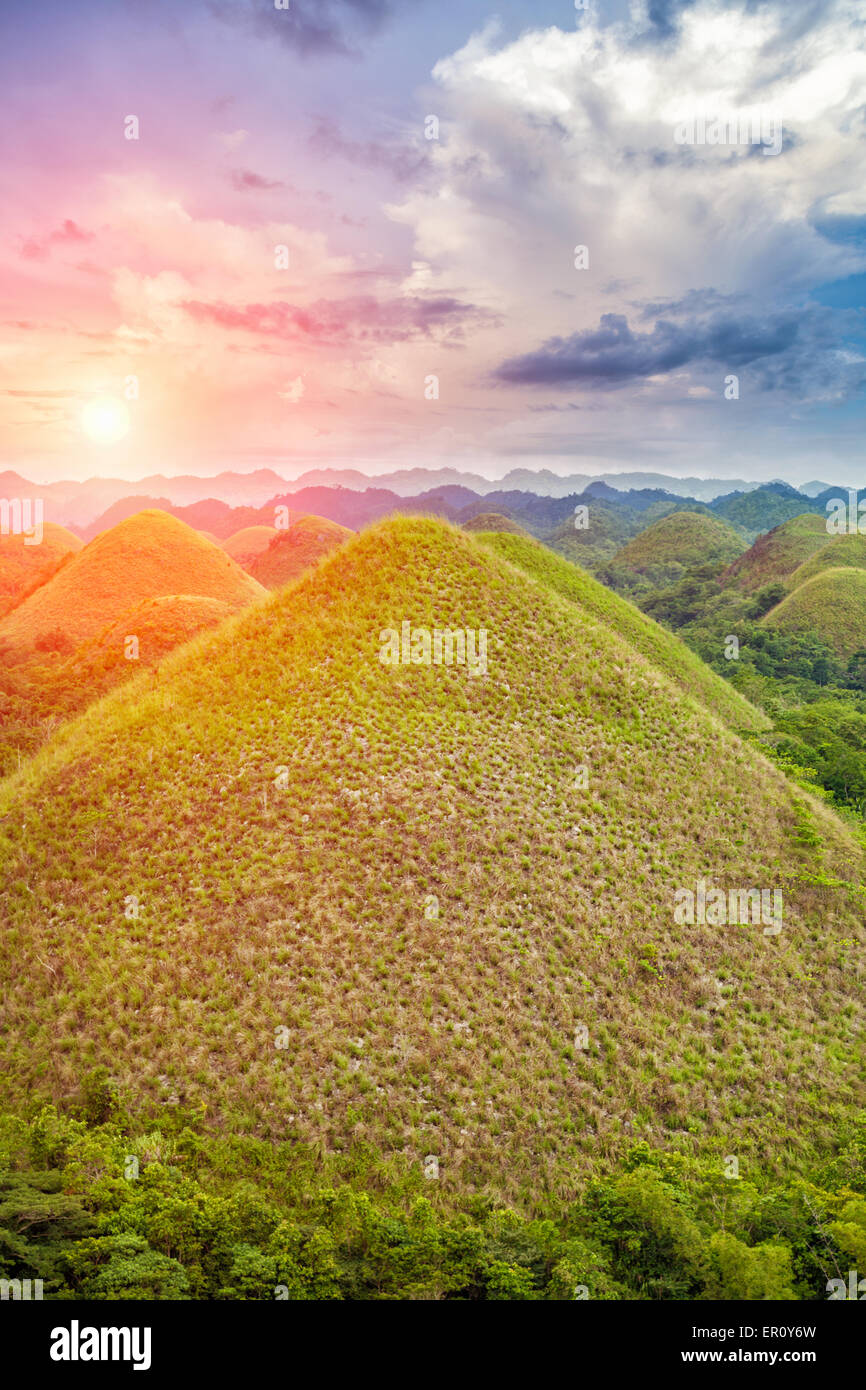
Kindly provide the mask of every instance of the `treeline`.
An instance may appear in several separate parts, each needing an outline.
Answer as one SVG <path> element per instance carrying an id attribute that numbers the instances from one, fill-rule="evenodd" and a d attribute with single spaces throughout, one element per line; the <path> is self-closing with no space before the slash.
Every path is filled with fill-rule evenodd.
<path id="1" fill-rule="evenodd" d="M 551 1214 L 528 1216 L 503 1208 L 484 1195 L 451 1196 L 414 1167 L 385 1181 L 381 1158 L 358 1151 L 354 1181 L 321 1182 L 322 1162 L 296 1149 L 206 1136 L 189 1123 L 171 1119 L 139 1132 L 117 1114 L 103 1080 L 95 1080 L 77 1117 L 44 1106 L 29 1119 L 0 1118 L 0 1280 L 42 1279 L 44 1299 L 247 1300 L 301 1299 L 604 1300 L 827 1299 L 829 1279 L 849 1280 L 850 1269 L 866 1272 L 865 1129 L 849 1137 L 836 1156 L 808 1177 L 773 1183 L 746 1172 L 733 1177 L 730 1158 L 709 1163 L 636 1145 L 617 1171 L 589 1181 L 576 1201 Z"/>

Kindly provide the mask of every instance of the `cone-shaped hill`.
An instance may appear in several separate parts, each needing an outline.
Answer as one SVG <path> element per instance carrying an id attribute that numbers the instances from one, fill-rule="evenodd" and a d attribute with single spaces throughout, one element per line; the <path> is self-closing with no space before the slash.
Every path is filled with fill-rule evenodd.
<path id="1" fill-rule="evenodd" d="M 228 555 L 243 567 L 247 567 L 280 533 L 275 527 L 263 525 L 244 527 L 224 541 L 218 542 Z"/>
<path id="2" fill-rule="evenodd" d="M 646 658 L 618 627 L 618 605 L 606 617 L 450 525 L 405 517 L 377 524 L 291 585 L 166 658 L 158 691 L 137 678 L 64 727 L 24 769 L 0 785 L 0 973 L 4 996 L 4 1098 L 75 1095 L 83 1068 L 105 1063 L 133 1110 L 152 1113 L 173 1094 L 215 1128 L 343 1150 L 356 1143 L 418 1164 L 436 1154 L 442 1188 L 529 1200 L 573 1192 L 579 1178 L 635 1139 L 789 1168 L 823 1147 L 855 1104 L 850 1068 L 858 990 L 851 947 L 863 924 L 864 854 L 852 833 Z M 783 892 L 781 930 L 736 916 L 730 895 L 753 888 Z M 709 925 L 701 914 L 700 880 L 723 890 L 731 924 Z M 815 845 L 804 846 L 804 824 L 820 839 L 822 881 L 814 882 Z"/>
<path id="3" fill-rule="evenodd" d="M 850 534 L 829 538 L 825 545 L 796 568 L 789 578 L 789 587 L 793 590 L 822 572 L 832 569 L 850 568 L 866 570 L 866 535 Z"/>
<path id="4" fill-rule="evenodd" d="M 746 549 L 746 541 L 727 523 L 713 516 L 687 511 L 677 511 L 661 518 L 634 537 L 613 556 L 612 564 L 640 572 L 677 565 L 685 567 L 714 563 L 730 563 Z"/>
<path id="5" fill-rule="evenodd" d="M 812 634 L 822 639 L 840 657 L 848 657 L 866 647 L 866 570 L 848 567 L 825 570 L 800 584 L 764 616 L 763 625 L 791 633 Z"/>
<path id="6" fill-rule="evenodd" d="M 39 639 L 59 631 L 73 646 L 93 638 L 141 601 L 169 595 L 195 596 L 216 599 L 234 611 L 263 595 L 262 587 L 220 549 L 183 522 L 160 510 L 142 511 L 98 535 L 52 577 L 0 621 L 0 643 L 20 651 L 31 650 Z"/>
<path id="7" fill-rule="evenodd" d="M 831 539 L 827 532 L 824 518 L 814 513 L 805 513 L 786 521 L 758 537 L 750 548 L 737 558 L 721 578 L 723 584 L 735 586 L 746 592 L 756 592 L 768 583 L 786 579 L 804 562 L 827 546 Z"/>
<path id="8" fill-rule="evenodd" d="M 355 534 L 350 529 L 328 519 L 312 515 L 301 516 L 288 529 L 278 531 L 267 547 L 248 566 L 249 573 L 260 583 L 269 589 L 276 589 L 289 583 Z"/>
<path id="9" fill-rule="evenodd" d="M 463 529 L 469 532 L 496 532 L 522 535 L 526 534 L 525 530 L 511 518 L 498 513 L 479 513 L 463 523 Z"/>
<path id="10" fill-rule="evenodd" d="M 22 533 L 0 534 L 0 612 L 4 612 L 14 601 L 49 577 L 65 556 L 74 554 L 82 548 L 82 541 L 66 528 L 50 523 L 44 523 L 39 544 L 29 543 Z"/>

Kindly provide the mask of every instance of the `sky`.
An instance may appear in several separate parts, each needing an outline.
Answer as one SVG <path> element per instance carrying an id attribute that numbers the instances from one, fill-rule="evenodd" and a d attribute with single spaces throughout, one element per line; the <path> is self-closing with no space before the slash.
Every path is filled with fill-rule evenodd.
<path id="1" fill-rule="evenodd" d="M 456 467 L 495 478 L 518 466 L 578 474 L 643 470 L 686 476 L 864 483 L 866 384 L 866 12 L 860 0 L 588 1 L 582 9 L 570 0 L 289 0 L 285 10 L 272 0 L 0 0 L 0 464 L 35 480 L 273 469 L 289 479 L 312 467 L 354 467 L 371 474 L 403 467 Z"/>

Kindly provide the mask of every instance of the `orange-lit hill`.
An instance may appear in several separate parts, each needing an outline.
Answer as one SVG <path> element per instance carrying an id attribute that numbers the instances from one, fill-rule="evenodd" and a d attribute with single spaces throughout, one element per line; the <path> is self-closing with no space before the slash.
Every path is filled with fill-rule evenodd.
<path id="1" fill-rule="evenodd" d="M 0 535 L 0 613 L 7 611 L 14 602 L 49 578 L 65 556 L 74 554 L 82 548 L 83 542 L 64 527 L 50 523 L 44 523 L 40 544 L 27 544 L 22 534 Z"/>
<path id="2" fill-rule="evenodd" d="M 54 575 L 0 621 L 0 643 L 23 655 L 49 635 L 61 634 L 67 644 L 75 646 L 99 636 L 104 629 L 142 601 L 167 596 L 194 596 L 218 600 L 233 612 L 262 596 L 263 588 L 220 549 L 183 522 L 162 511 L 146 509 L 97 536 Z"/>
<path id="3" fill-rule="evenodd" d="M 237 606 L 218 599 L 197 595 L 169 595 L 146 599 L 129 609 L 107 627 L 96 637 L 80 646 L 72 659 L 77 667 L 89 669 L 112 667 L 116 663 L 123 674 L 128 674 L 134 662 L 127 657 L 125 645 L 130 636 L 136 637 L 138 642 L 136 661 L 139 667 L 154 664 L 175 647 L 184 643 L 200 632 L 219 623 L 237 611 Z"/>
<path id="4" fill-rule="evenodd" d="M 226 553 L 244 568 L 248 568 L 254 559 L 269 547 L 270 542 L 281 533 L 274 527 L 267 525 L 255 525 L 240 529 L 227 539 L 217 542 Z"/>
<path id="5" fill-rule="evenodd" d="M 305 515 L 294 522 L 288 530 L 278 532 L 267 547 L 249 567 L 249 574 L 268 589 L 276 589 L 288 583 L 346 541 L 354 534 L 352 530 L 330 520 L 314 515 Z"/>

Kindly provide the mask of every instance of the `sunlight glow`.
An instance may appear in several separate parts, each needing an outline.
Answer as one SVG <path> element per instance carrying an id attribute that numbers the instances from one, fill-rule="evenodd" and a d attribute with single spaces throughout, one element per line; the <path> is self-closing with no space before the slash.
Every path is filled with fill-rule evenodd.
<path id="1" fill-rule="evenodd" d="M 130 419 L 127 407 L 120 401 L 110 398 L 99 398 L 88 403 L 82 411 L 81 422 L 85 434 L 94 442 L 108 444 L 115 443 L 126 436 L 130 427 Z"/>

